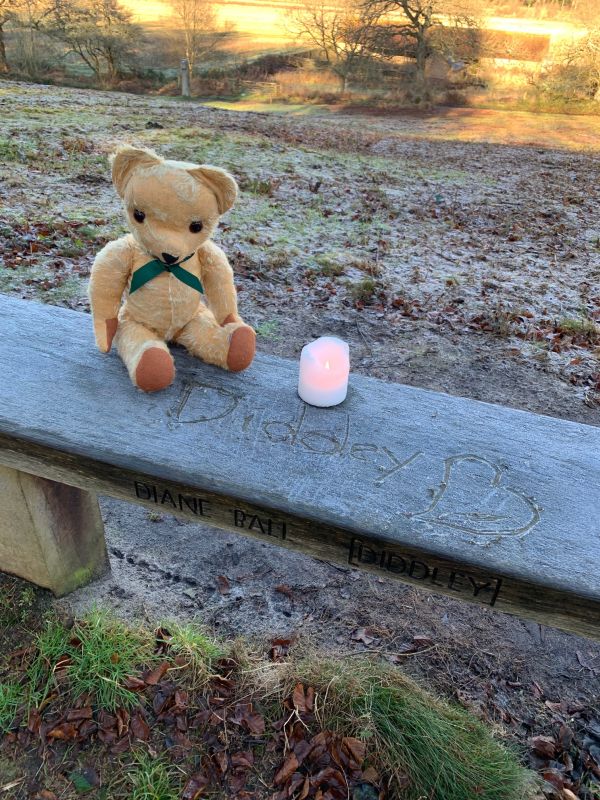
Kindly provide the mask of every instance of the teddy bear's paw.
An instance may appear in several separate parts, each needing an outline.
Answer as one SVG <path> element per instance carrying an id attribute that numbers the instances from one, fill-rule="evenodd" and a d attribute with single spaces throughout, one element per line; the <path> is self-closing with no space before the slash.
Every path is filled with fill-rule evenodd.
<path id="1" fill-rule="evenodd" d="M 96 319 L 94 321 L 94 331 L 97 345 L 99 350 L 103 353 L 107 353 L 111 350 L 112 343 L 118 327 L 118 318 L 113 318 L 108 320 Z"/>
<path id="2" fill-rule="evenodd" d="M 249 326 L 243 325 L 235 329 L 230 339 L 227 360 L 227 367 L 230 371 L 237 372 L 246 369 L 252 362 L 255 354 L 256 340 L 256 336 L 254 330 Z"/>
<path id="3" fill-rule="evenodd" d="M 137 366 L 135 373 L 135 384 L 142 390 L 146 392 L 153 392 L 158 391 L 167 387 L 172 383 L 175 375 L 175 367 L 172 357 L 168 351 L 160 347 L 151 347 L 144 351 Z"/>

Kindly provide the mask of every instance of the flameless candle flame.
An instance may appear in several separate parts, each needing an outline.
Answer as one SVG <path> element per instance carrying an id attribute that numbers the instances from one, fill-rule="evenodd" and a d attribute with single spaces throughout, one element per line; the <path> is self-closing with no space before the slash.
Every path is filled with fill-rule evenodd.
<path id="1" fill-rule="evenodd" d="M 298 392 L 301 398 L 306 402 L 314 406 L 327 407 L 339 404 L 346 398 L 350 365 L 349 360 L 349 348 L 347 343 L 336 337 L 322 337 L 305 346 L 301 352 Z"/>

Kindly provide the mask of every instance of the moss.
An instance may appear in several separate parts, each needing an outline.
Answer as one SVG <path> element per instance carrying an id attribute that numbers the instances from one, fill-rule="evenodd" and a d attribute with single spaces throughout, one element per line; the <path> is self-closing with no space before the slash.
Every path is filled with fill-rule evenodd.
<path id="1" fill-rule="evenodd" d="M 320 270 L 323 275 L 329 277 L 338 277 L 344 273 L 345 267 L 344 263 L 341 262 L 337 254 L 324 253 L 316 256 L 315 259 L 316 263 L 320 266 Z"/>
<path id="2" fill-rule="evenodd" d="M 371 278 L 366 278 L 356 283 L 348 283 L 348 290 L 350 295 L 355 302 L 361 302 L 366 303 L 372 300 L 377 290 L 377 283 Z"/>

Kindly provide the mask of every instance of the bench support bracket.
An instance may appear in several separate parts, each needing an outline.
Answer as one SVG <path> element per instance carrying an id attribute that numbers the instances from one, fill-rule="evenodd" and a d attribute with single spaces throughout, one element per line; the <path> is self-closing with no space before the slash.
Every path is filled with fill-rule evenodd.
<path id="1" fill-rule="evenodd" d="M 0 466 L 0 569 L 51 590 L 57 596 L 62 596 L 98 577 L 109 569 L 104 536 L 104 529 L 96 494 L 6 467 Z"/>

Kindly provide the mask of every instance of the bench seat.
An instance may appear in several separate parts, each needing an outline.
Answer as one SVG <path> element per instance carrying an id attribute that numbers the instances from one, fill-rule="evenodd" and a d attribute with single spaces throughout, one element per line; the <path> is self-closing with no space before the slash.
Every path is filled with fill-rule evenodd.
<path id="1" fill-rule="evenodd" d="M 595 638 L 600 638 L 600 429 L 352 374 L 347 401 L 327 410 L 306 406 L 297 395 L 298 362 L 260 355 L 248 371 L 235 375 L 206 365 L 175 347 L 177 374 L 172 387 L 148 396 L 133 387 L 117 354 L 102 355 L 95 348 L 89 315 L 0 295 L 0 461 L 8 502 L 0 495 L 0 567 L 63 593 L 101 573 L 106 563 L 102 530 L 94 505 L 94 493 L 118 497 L 387 577 Z M 53 580 L 53 560 L 45 555 L 47 580 L 39 579 L 26 546 L 45 552 L 46 527 L 53 528 L 51 552 L 77 550 L 67 574 Z M 42 512 L 30 533 L 16 538 L 10 525 L 22 496 Z M 59 511 L 69 516 L 74 505 L 78 519 L 56 524 Z"/>

